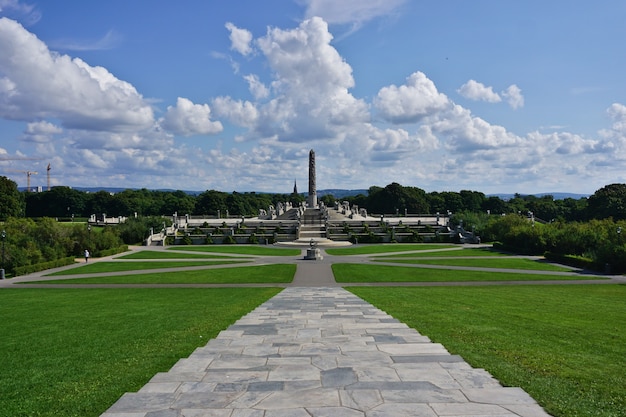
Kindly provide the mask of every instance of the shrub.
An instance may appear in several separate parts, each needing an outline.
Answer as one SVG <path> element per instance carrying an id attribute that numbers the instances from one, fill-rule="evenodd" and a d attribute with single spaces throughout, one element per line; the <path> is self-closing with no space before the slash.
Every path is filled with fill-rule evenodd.
<path id="1" fill-rule="evenodd" d="M 179 242 L 179 245 L 191 245 L 194 243 L 189 235 L 185 235 Z"/>
<path id="2" fill-rule="evenodd" d="M 223 244 L 236 244 L 236 241 L 233 236 L 229 235 L 225 235 L 223 240 L 222 243 Z"/>
<path id="3" fill-rule="evenodd" d="M 34 264 L 17 267 L 14 270 L 14 276 L 24 275 L 49 269 L 73 264 L 75 261 L 75 257 L 64 257 L 56 260 Z"/>

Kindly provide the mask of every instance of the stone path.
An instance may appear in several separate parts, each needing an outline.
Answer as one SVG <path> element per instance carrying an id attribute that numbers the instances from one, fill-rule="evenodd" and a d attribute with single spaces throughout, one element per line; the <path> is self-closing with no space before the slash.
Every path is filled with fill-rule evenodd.
<path id="1" fill-rule="evenodd" d="M 249 313 L 189 357 L 181 360 L 168 372 L 158 374 L 138 392 L 124 394 L 102 417 L 344 417 L 360 416 L 375 417 L 389 416 L 510 417 L 548 417 L 529 395 L 519 388 L 504 388 L 484 370 L 471 368 L 461 357 L 449 354 L 446 349 L 345 290 L 337 287 L 290 287 Z M 325 281 L 328 277 L 318 268 L 314 281 Z M 314 272 L 317 264 L 304 265 L 301 273 Z"/>

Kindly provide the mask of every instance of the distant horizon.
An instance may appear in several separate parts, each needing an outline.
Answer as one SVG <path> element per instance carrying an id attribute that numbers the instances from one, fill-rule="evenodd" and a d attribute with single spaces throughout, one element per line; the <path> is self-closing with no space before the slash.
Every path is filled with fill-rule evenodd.
<path id="1" fill-rule="evenodd" d="M 50 187 L 67 187 L 78 191 L 89 192 L 105 191 L 112 192 L 120 192 L 126 190 L 137 190 L 146 189 L 150 191 L 157 191 L 170 192 L 181 191 L 193 195 L 197 195 L 210 190 L 232 194 L 233 192 L 242 193 L 273 194 L 291 194 L 293 190 L 287 192 L 273 191 L 260 191 L 256 190 L 242 191 L 236 190 L 232 191 L 228 191 L 213 189 L 201 190 L 192 190 L 164 188 L 130 187 L 75 187 L 64 185 L 57 185 Z M 468 190 L 466 191 L 481 192 L 488 197 L 495 196 L 502 197 L 506 196 L 512 198 L 517 194 L 524 196 L 539 196 L 552 195 L 555 200 L 567 198 L 587 198 L 593 194 L 561 192 L 518 193 L 485 193 L 479 190 Z M 342 197 L 347 195 L 352 196 L 357 195 L 360 193 L 367 195 L 369 188 L 344 189 L 336 188 L 328 188 L 316 190 L 319 197 L 325 195 L 340 192 Z M 431 191 L 423 190 L 427 193 L 438 192 L 453 192 L 458 193 L 462 190 L 457 191 L 445 190 Z M 31 186 L 31 192 L 40 192 L 36 189 L 41 186 Z M 26 192 L 26 187 L 18 187 L 19 192 Z M 309 192 L 300 192 L 299 190 L 298 194 L 306 196 Z M 42 192 L 47 191 L 46 187 L 42 187 Z M 401 184 L 400 185 L 408 187 L 414 187 Z"/>

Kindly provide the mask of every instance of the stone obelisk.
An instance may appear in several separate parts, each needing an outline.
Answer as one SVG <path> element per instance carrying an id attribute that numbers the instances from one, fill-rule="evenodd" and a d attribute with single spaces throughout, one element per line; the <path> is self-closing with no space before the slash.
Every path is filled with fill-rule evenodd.
<path id="1" fill-rule="evenodd" d="M 308 198 L 307 202 L 309 208 L 317 208 L 316 182 L 315 159 L 315 153 L 313 149 L 311 149 L 309 155 L 309 181 Z"/>

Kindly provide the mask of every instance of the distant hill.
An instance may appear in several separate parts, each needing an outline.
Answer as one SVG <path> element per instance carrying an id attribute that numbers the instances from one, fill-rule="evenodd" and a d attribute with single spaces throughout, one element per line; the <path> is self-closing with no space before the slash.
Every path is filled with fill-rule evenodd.
<path id="1" fill-rule="evenodd" d="M 561 200 L 565 199 L 570 198 L 577 200 L 583 198 L 587 198 L 591 195 L 587 194 L 565 193 L 560 192 L 556 192 L 552 193 L 548 192 L 549 193 L 526 194 L 518 193 L 519 195 L 524 196 L 528 196 L 532 195 L 539 198 L 548 195 L 552 195 L 554 200 Z M 507 201 L 515 197 L 515 194 L 490 194 L 486 197 L 496 196 L 503 200 Z"/>
<path id="2" fill-rule="evenodd" d="M 367 195 L 369 190 L 365 189 L 348 190 L 344 189 L 325 189 L 323 190 L 317 190 L 318 197 L 326 195 L 331 195 L 338 199 L 344 198 L 346 197 L 355 196 L 359 194 Z"/>

